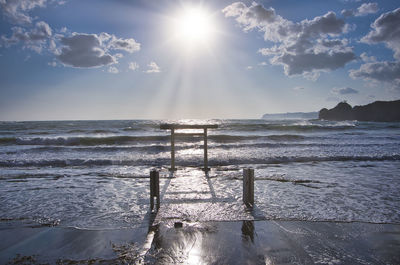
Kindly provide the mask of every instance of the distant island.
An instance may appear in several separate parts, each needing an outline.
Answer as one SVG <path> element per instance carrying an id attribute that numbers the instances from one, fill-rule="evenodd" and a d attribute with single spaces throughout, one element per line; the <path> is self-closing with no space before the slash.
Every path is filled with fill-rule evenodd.
<path id="1" fill-rule="evenodd" d="M 284 113 L 268 114 L 264 114 L 261 119 L 276 120 L 295 119 L 318 119 L 318 112 L 295 112 L 291 113 Z"/>
<path id="2" fill-rule="evenodd" d="M 324 108 L 319 111 L 319 119 L 340 121 L 345 120 L 371 121 L 380 122 L 391 122 L 400 121 L 400 99 L 395 101 L 376 101 L 367 105 L 351 107 L 347 102 L 341 102 L 333 108 L 328 110 L 329 109 Z"/>

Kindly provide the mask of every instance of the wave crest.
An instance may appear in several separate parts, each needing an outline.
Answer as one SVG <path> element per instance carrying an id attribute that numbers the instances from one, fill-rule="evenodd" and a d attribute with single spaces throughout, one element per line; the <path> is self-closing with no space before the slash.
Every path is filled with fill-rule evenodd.
<path id="1" fill-rule="evenodd" d="M 170 162 L 170 158 L 147 158 L 140 158 L 136 159 L 117 160 L 107 159 L 63 159 L 41 160 L 22 160 L 18 161 L 14 160 L 10 160 L 0 161 L 0 167 L 57 167 L 80 166 L 110 166 L 114 165 L 123 166 L 168 166 Z M 316 156 L 302 157 L 288 157 L 284 156 L 280 157 L 260 158 L 232 159 L 210 159 L 209 165 L 214 167 L 223 166 L 251 164 L 273 164 L 296 163 L 322 162 L 347 161 L 400 161 L 400 155 L 392 155 L 390 156 L 336 156 L 320 157 Z M 179 166 L 192 166 L 200 164 L 197 158 L 189 158 L 179 161 Z"/>

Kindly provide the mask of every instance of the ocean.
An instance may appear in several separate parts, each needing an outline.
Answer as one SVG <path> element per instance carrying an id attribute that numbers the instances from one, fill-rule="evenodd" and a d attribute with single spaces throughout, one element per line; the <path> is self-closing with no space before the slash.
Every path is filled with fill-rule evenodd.
<path id="1" fill-rule="evenodd" d="M 255 169 L 255 195 L 256 219 L 297 221 L 355 222 L 400 224 L 400 123 L 383 123 L 348 121 L 294 120 L 188 120 L 179 121 L 141 120 L 114 120 L 110 121 L 68 121 L 0 122 L 0 221 L 9 223 L 15 221 L 31 227 L 42 226 L 74 227 L 81 229 L 108 229 L 131 228 L 148 225 L 147 214 L 149 210 L 149 170 L 156 167 L 161 170 L 160 188 L 172 177 L 167 171 L 170 164 L 170 133 L 159 128 L 160 123 L 170 122 L 218 124 L 218 129 L 209 129 L 208 151 L 209 165 L 212 169 L 209 179 L 217 198 L 241 205 L 242 169 L 249 166 Z M 190 137 L 180 137 L 176 142 L 177 179 L 181 171 L 188 175 L 203 166 L 202 138 Z M 206 210 L 202 214 L 202 220 L 217 221 L 234 221 L 240 218 L 232 207 L 232 213 L 218 216 Z"/>

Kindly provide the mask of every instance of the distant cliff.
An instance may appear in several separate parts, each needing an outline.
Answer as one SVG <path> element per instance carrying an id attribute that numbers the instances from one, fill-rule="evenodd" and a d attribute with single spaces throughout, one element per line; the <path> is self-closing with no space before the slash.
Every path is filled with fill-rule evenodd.
<path id="1" fill-rule="evenodd" d="M 324 108 L 319 111 L 319 119 L 332 120 L 349 120 L 368 121 L 385 122 L 389 122 L 400 121 L 400 99 L 395 101 L 376 101 L 367 105 L 351 107 L 348 103 L 344 102 L 339 103 L 335 108 L 329 109 Z"/>
<path id="2" fill-rule="evenodd" d="M 286 113 L 268 114 L 264 114 L 262 117 L 262 119 L 276 120 L 287 119 L 317 119 L 318 117 L 318 112 L 295 112 L 293 113 Z"/>

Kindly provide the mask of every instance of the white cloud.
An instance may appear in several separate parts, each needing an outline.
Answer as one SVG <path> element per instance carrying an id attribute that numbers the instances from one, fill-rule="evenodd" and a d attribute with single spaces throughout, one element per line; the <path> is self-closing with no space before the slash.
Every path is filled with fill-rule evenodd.
<path id="1" fill-rule="evenodd" d="M 253 66 L 247 66 L 246 69 L 248 70 L 252 70 L 253 68 Z"/>
<path id="2" fill-rule="evenodd" d="M 331 92 L 335 94 L 345 95 L 348 94 L 355 94 L 359 93 L 359 91 L 355 89 L 348 87 L 343 87 L 341 88 L 333 88 Z"/>
<path id="3" fill-rule="evenodd" d="M 75 67 L 80 67 L 84 68 L 97 67 L 117 63 L 117 58 L 109 54 L 99 38 L 97 34 L 93 34 L 75 33 L 70 37 L 61 37 L 61 42 L 62 46 L 60 54 L 56 57 L 65 65 Z"/>
<path id="4" fill-rule="evenodd" d="M 45 7 L 48 2 L 62 4 L 62 2 L 43 0 L 0 0 L 0 4 L 2 11 L 3 15 L 12 23 L 17 24 L 28 24 L 32 23 L 33 19 L 28 13 L 35 8 L 40 7 Z"/>
<path id="5" fill-rule="evenodd" d="M 360 56 L 360 58 L 361 58 L 363 62 L 375 62 L 377 61 L 376 57 L 372 56 L 368 56 L 364 51 Z"/>
<path id="6" fill-rule="evenodd" d="M 261 62 L 257 65 L 261 66 L 265 66 L 268 64 L 264 61 L 262 62 Z"/>
<path id="7" fill-rule="evenodd" d="M 115 74 L 119 73 L 119 71 L 116 67 L 112 66 L 108 68 L 108 72 L 114 74 Z"/>
<path id="8" fill-rule="evenodd" d="M 148 66 L 148 70 L 144 71 L 147 73 L 157 73 L 161 72 L 161 71 L 160 67 L 156 64 L 157 63 L 153 61 L 151 62 L 146 66 Z"/>
<path id="9" fill-rule="evenodd" d="M 41 52 L 43 48 L 50 39 L 52 35 L 52 31 L 50 27 L 47 23 L 41 21 L 36 23 L 34 27 L 29 30 L 21 27 L 12 27 L 12 34 L 9 38 L 3 35 L 1 37 L 1 43 L 6 47 L 7 47 L 21 43 L 23 48 L 27 48 L 35 51 L 39 53 Z"/>
<path id="10" fill-rule="evenodd" d="M 379 11 L 379 8 L 377 3 L 363 3 L 362 5 L 355 10 L 347 9 L 341 11 L 341 14 L 346 17 L 359 16 L 365 16 L 369 14 L 373 14 Z"/>
<path id="11" fill-rule="evenodd" d="M 312 73 L 316 74 L 321 71 L 334 70 L 343 67 L 347 63 L 355 59 L 355 56 L 353 52 L 349 51 L 350 52 L 320 53 L 313 53 L 313 52 L 297 54 L 287 53 L 283 53 L 278 56 L 276 56 L 270 61 L 274 64 L 280 64 L 284 66 L 285 74 L 289 76 L 308 73 Z"/>
<path id="12" fill-rule="evenodd" d="M 55 55 L 58 60 L 65 66 L 84 68 L 97 67 L 118 63 L 118 59 L 123 57 L 123 53 L 116 53 L 111 51 L 123 51 L 131 53 L 136 52 L 140 50 L 140 43 L 136 42 L 133 38 L 118 38 L 114 35 L 106 33 L 97 34 L 75 33 L 67 35 L 67 28 L 62 28 L 57 34 L 53 34 L 52 29 L 45 21 L 36 22 L 34 26 L 29 25 L 25 27 L 16 26 L 11 28 L 12 34 L 8 37 L 4 35 L 0 36 L 0 47 L 9 47 L 13 45 L 21 44 L 23 49 L 30 49 L 35 51 L 40 54 L 43 49 Z M 10 4 L 4 0 L 0 0 L 3 5 Z"/>
<path id="13" fill-rule="evenodd" d="M 61 48 L 56 51 L 57 58 L 65 65 L 68 66 L 84 68 L 97 67 L 118 63 L 118 59 L 124 56 L 120 53 L 112 54 L 110 50 L 123 50 L 131 53 L 139 50 L 141 45 L 133 39 L 125 39 L 117 38 L 113 35 L 106 33 L 96 34 L 74 33 L 68 37 L 63 36 L 60 38 Z"/>
<path id="14" fill-rule="evenodd" d="M 275 13 L 275 10 L 272 8 L 266 9 L 262 6 L 258 4 L 254 3 L 251 6 L 247 7 L 244 3 L 240 2 L 236 2 L 226 7 L 222 10 L 226 17 L 236 17 L 236 21 L 243 26 L 245 30 L 250 30 L 254 28 L 274 22 L 278 17 Z"/>
<path id="15" fill-rule="evenodd" d="M 358 7 L 355 13 L 355 16 L 364 16 L 369 14 L 373 14 L 377 12 L 378 12 L 379 8 L 377 3 L 364 3 L 359 7 Z"/>
<path id="16" fill-rule="evenodd" d="M 127 39 L 117 38 L 114 36 L 112 36 L 112 38 L 109 44 L 109 48 L 111 49 L 118 50 L 122 50 L 126 51 L 130 53 L 133 53 L 140 50 L 140 43 L 136 42 L 133 38 Z"/>
<path id="17" fill-rule="evenodd" d="M 400 89 L 400 61 L 389 62 L 385 61 L 383 62 L 376 62 L 366 63 L 360 66 L 360 68 L 356 70 L 355 69 L 351 70 L 349 75 L 354 79 L 360 78 L 366 81 L 381 82 L 388 83 L 394 88 Z"/>
<path id="18" fill-rule="evenodd" d="M 50 0 L 0 0 L 0 5 L 3 16 L 12 23 L 24 25 L 24 27 L 18 26 L 11 28 L 12 33 L 9 37 L 4 35 L 0 36 L 0 47 L 9 47 L 13 45 L 21 44 L 23 49 L 30 49 L 40 53 L 45 49 L 55 55 L 58 60 L 65 66 L 88 68 L 89 67 L 98 67 L 117 63 L 119 58 L 123 57 L 123 53 L 111 53 L 117 50 L 132 53 L 140 50 L 140 44 L 134 38 L 118 38 L 114 35 L 106 33 L 97 34 L 75 33 L 69 34 L 66 27 L 61 28 L 54 36 L 52 30 L 48 24 L 42 21 L 36 23 L 32 27 L 32 23 L 36 18 L 30 17 L 30 12 L 36 8 L 42 8 L 49 4 L 54 4 L 63 5 L 66 1 Z"/>
<path id="19" fill-rule="evenodd" d="M 383 14 L 378 18 L 371 24 L 372 29 L 366 36 L 361 39 L 362 42 L 370 44 L 383 43 L 389 48 L 393 50 L 395 54 L 394 55 L 395 59 L 400 59 L 400 7 L 394 10 Z"/>
<path id="20" fill-rule="evenodd" d="M 349 9 L 345 9 L 341 11 L 341 14 L 346 17 L 349 17 L 354 16 L 354 10 Z"/>
<path id="21" fill-rule="evenodd" d="M 350 27 L 341 19 L 337 18 L 335 12 L 329 12 L 322 16 L 318 16 L 311 20 L 306 19 L 296 23 L 288 20 L 276 14 L 273 8 L 265 8 L 258 4 L 254 3 L 247 7 L 243 2 L 238 2 L 224 8 L 222 11 L 226 17 L 233 17 L 243 29 L 245 31 L 256 29 L 264 33 L 264 39 L 278 44 L 268 48 L 258 50 L 262 55 L 271 56 L 270 63 L 276 65 L 283 65 L 286 75 L 290 76 L 295 75 L 302 75 L 306 78 L 315 80 L 321 71 L 330 71 L 342 67 L 349 62 L 356 59 L 355 55 L 351 47 L 349 47 L 346 39 L 337 38 L 348 31 Z"/>
<path id="22" fill-rule="evenodd" d="M 395 61 L 376 61 L 376 57 L 368 57 L 364 52 L 360 57 L 364 62 L 359 69 L 354 69 L 349 71 L 349 75 L 354 79 L 360 79 L 378 84 L 382 82 L 388 84 L 393 88 L 400 89 L 400 11 L 400 7 L 394 10 L 383 14 L 371 24 L 372 30 L 365 36 L 361 40 L 362 42 L 370 44 L 384 43 L 388 48 L 393 50 Z"/>
<path id="23" fill-rule="evenodd" d="M 133 71 L 134 71 L 139 68 L 139 64 L 136 62 L 130 62 L 129 65 L 129 69 Z"/>

